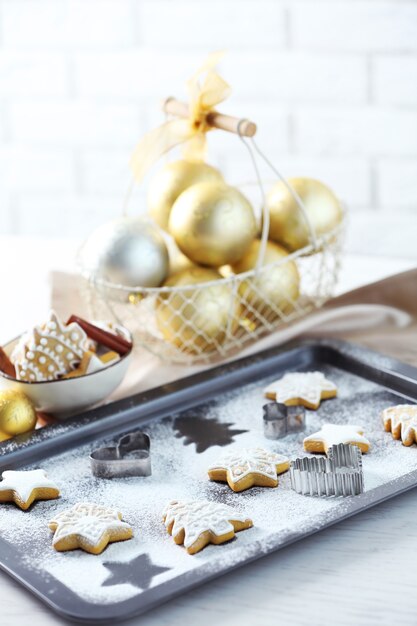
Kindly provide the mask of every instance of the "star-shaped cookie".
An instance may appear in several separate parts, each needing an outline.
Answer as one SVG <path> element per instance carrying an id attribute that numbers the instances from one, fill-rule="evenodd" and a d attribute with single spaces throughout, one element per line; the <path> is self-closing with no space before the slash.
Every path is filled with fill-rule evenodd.
<path id="1" fill-rule="evenodd" d="M 363 435 L 363 427 L 355 425 L 345 425 L 323 424 L 321 430 L 306 437 L 303 442 L 305 450 L 309 452 L 326 453 L 331 446 L 339 444 L 349 444 L 358 446 L 364 454 L 370 449 L 370 443 Z"/>
<path id="2" fill-rule="evenodd" d="M 276 487 L 278 484 L 278 475 L 288 470 L 290 465 L 289 459 L 282 455 L 267 451 L 261 448 L 246 448 L 234 451 L 223 456 L 218 463 L 211 466 L 208 470 L 209 479 L 217 481 L 226 482 L 233 491 L 238 492 L 245 490 L 253 486 L 270 487 Z"/>
<path id="3" fill-rule="evenodd" d="M 237 532 L 254 526 L 252 520 L 241 514 L 229 506 L 215 502 L 205 501 L 171 501 L 167 507 L 163 518 L 167 532 L 171 534 L 176 544 L 183 544 L 189 554 L 197 553 L 210 543 L 221 544 L 233 538 Z"/>
<path id="4" fill-rule="evenodd" d="M 394 439 L 401 439 L 404 446 L 410 446 L 414 443 L 417 443 L 417 405 L 398 405 L 385 409 L 382 413 L 382 417 L 384 425 L 385 431 L 391 432 Z"/>
<path id="5" fill-rule="evenodd" d="M 7 470 L 2 473 L 3 480 L 0 483 L 0 502 L 13 502 L 23 510 L 27 510 L 35 500 L 44 500 L 55 499 L 59 497 L 60 493 L 58 486 L 48 478 L 46 472 L 41 469 L 27 471 L 17 471 Z"/>
<path id="6" fill-rule="evenodd" d="M 316 410 L 319 407 L 321 400 L 331 398 L 337 396 L 337 387 L 319 371 L 301 373 L 299 372 L 294 372 L 286 374 L 280 379 L 267 386 L 264 391 L 266 397 L 270 399 L 289 406 L 303 405 L 307 408 Z"/>
<path id="7" fill-rule="evenodd" d="M 49 527 L 54 533 L 52 544 L 57 551 L 65 551 L 80 548 L 92 554 L 100 554 L 110 542 L 125 540 L 132 538 L 133 532 L 129 524 L 122 521 L 122 514 L 114 509 L 91 503 L 77 503 L 71 508 L 63 511 L 57 515 L 49 523 Z"/>

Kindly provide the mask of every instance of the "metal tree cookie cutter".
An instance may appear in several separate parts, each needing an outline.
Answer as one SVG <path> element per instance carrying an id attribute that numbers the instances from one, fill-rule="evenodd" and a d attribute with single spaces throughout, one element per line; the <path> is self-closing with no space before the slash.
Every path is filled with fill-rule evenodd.
<path id="1" fill-rule="evenodd" d="M 271 402 L 263 405 L 264 436 L 270 439 L 278 439 L 292 433 L 299 432 L 305 429 L 305 408 L 302 406 L 287 406 L 284 404 L 276 402 Z"/>
<path id="2" fill-rule="evenodd" d="M 362 453 L 358 447 L 350 444 L 339 444 L 328 448 L 327 457 L 306 457 L 294 459 L 290 467 L 290 477 L 292 489 L 301 495 L 322 496 L 351 496 L 363 493 L 364 489 L 364 480 L 362 466 Z"/>
<path id="3" fill-rule="evenodd" d="M 141 431 L 137 431 L 122 436 L 115 447 L 103 447 L 93 451 L 90 455 L 91 468 L 94 476 L 101 478 L 106 478 L 140 476 L 151 476 L 150 440 L 149 436 L 145 433 Z"/>

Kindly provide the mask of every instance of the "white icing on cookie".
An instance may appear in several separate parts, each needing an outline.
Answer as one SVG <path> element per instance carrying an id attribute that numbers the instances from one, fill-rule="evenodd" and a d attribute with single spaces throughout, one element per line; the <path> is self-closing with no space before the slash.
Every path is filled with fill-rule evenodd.
<path id="1" fill-rule="evenodd" d="M 16 471 L 8 470 L 3 472 L 2 475 L 3 480 L 0 483 L 0 491 L 12 490 L 22 502 L 27 503 L 34 489 L 46 488 L 59 490 L 58 486 L 52 481 L 48 477 L 45 471 L 41 469 L 26 471 Z"/>
<path id="2" fill-rule="evenodd" d="M 342 443 L 346 444 L 354 442 L 357 443 L 362 443 L 369 446 L 370 442 L 363 436 L 363 427 L 356 425 L 346 425 L 324 424 L 321 429 L 321 430 L 305 438 L 303 443 L 314 441 L 321 441 L 325 444 L 327 448 Z"/>
<path id="3" fill-rule="evenodd" d="M 185 534 L 184 541 L 184 547 L 188 548 L 197 542 L 201 534 L 209 531 L 218 537 L 229 533 L 235 530 L 230 520 L 234 520 L 244 523 L 248 521 L 247 517 L 239 513 L 229 506 L 214 502 L 204 501 L 173 501 L 166 507 L 164 523 L 167 529 L 173 524 L 171 533 L 175 538 L 183 529 Z"/>
<path id="4" fill-rule="evenodd" d="M 284 403 L 292 399 L 300 398 L 314 405 L 319 404 L 322 396 L 323 392 L 337 392 L 337 387 L 320 372 L 316 371 L 314 372 L 308 372 L 304 373 L 296 372 L 286 374 L 280 379 L 270 384 L 264 391 L 268 395 L 275 395 L 277 402 Z"/>
<path id="5" fill-rule="evenodd" d="M 277 471 L 276 466 L 279 464 L 288 463 L 289 459 L 282 455 L 267 451 L 261 448 L 246 448 L 225 454 L 218 463 L 209 467 L 209 471 L 221 469 L 228 472 L 228 476 L 233 484 L 251 474 L 255 473 L 277 480 Z"/>
<path id="6" fill-rule="evenodd" d="M 53 545 L 65 538 L 71 536 L 76 535 L 92 546 L 98 545 L 102 538 L 103 534 L 109 531 L 116 531 L 120 529 L 130 529 L 130 525 L 125 522 L 121 521 L 121 515 L 117 510 L 92 503 L 78 503 L 69 509 L 65 510 L 58 514 L 50 521 L 50 525 L 57 526 L 53 538 Z"/>
<path id="7" fill-rule="evenodd" d="M 57 378 L 69 372 L 81 359 L 87 347 L 87 335 L 77 323 L 73 322 L 67 326 L 62 322 L 55 313 L 51 310 L 48 321 L 40 326 L 36 326 L 32 331 L 23 335 L 13 352 L 11 357 L 16 369 L 16 377 L 20 380 L 43 381 Z"/>
<path id="8" fill-rule="evenodd" d="M 417 405 L 398 405 L 396 406 L 385 409 L 382 414 L 385 429 L 389 430 L 393 433 L 398 430 L 402 441 L 410 443 L 417 442 Z"/>

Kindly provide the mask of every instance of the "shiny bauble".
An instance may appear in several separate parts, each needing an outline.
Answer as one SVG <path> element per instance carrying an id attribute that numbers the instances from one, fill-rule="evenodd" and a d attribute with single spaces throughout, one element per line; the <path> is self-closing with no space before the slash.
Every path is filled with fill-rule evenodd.
<path id="1" fill-rule="evenodd" d="M 166 340 L 180 348 L 183 352 L 197 353 L 214 351 L 225 340 L 227 330 L 232 334 L 237 327 L 241 309 L 238 299 L 234 293 L 231 285 L 226 283 L 216 283 L 211 286 L 204 283 L 221 280 L 222 276 L 213 269 L 194 267 L 173 275 L 166 281 L 165 286 L 178 288 L 177 292 L 163 293 L 158 297 L 156 308 L 156 317 L 159 328 Z M 195 289 L 180 289 L 190 285 L 196 285 Z"/>
<path id="2" fill-rule="evenodd" d="M 84 245 L 81 254 L 81 262 L 84 272 L 94 278 L 103 279 L 112 283 L 132 287 L 159 287 L 168 275 L 169 265 L 168 251 L 163 238 L 155 225 L 141 218 L 129 217 L 122 217 L 103 224 L 93 232 Z"/>
<path id="3" fill-rule="evenodd" d="M 34 406 L 24 393 L 12 389 L 0 391 L 0 432 L 4 433 L 5 437 L 23 434 L 34 429 L 37 421 L 37 416 Z"/>
<path id="4" fill-rule="evenodd" d="M 148 201 L 148 211 L 151 216 L 161 228 L 167 230 L 171 209 L 178 196 L 189 187 L 200 182 L 222 182 L 223 178 L 221 174 L 217 169 L 202 162 L 191 162 L 183 160 L 179 160 L 167 164 L 153 177 L 149 185 L 147 203 Z"/>
<path id="5" fill-rule="evenodd" d="M 287 315 L 294 309 L 294 302 L 298 299 L 300 279 L 297 267 L 293 260 L 285 261 L 288 256 L 288 251 L 281 246 L 272 242 L 267 242 L 263 263 L 257 274 L 242 281 L 239 287 L 239 292 L 244 310 L 244 316 L 257 324 L 262 322 L 261 316 L 271 322 L 282 314 Z M 261 241 L 255 240 L 246 255 L 237 263 L 232 266 L 233 271 L 238 274 L 252 270 L 256 268 Z"/>
<path id="6" fill-rule="evenodd" d="M 169 223 L 169 230 L 181 251 L 195 263 L 208 266 L 217 267 L 238 261 L 246 252 L 255 238 L 256 232 L 256 222 L 253 209 L 250 203 L 240 191 L 223 183 L 210 183 L 206 182 L 194 185 L 183 192 L 175 202 L 171 212 Z"/>
<path id="7" fill-rule="evenodd" d="M 192 268 L 197 266 L 187 257 L 181 252 L 174 240 L 168 233 L 163 232 L 165 243 L 166 243 L 169 255 L 169 277 L 183 270 Z"/>
<path id="8" fill-rule="evenodd" d="M 304 216 L 293 196 L 283 182 L 279 180 L 271 189 L 267 195 L 266 202 L 270 217 L 270 223 L 269 238 L 274 241 L 283 245 L 289 250 L 294 251 L 302 248 L 311 243 L 309 229 Z M 288 178 L 289 183 L 296 192 L 304 204 L 310 222 L 317 238 L 330 232 L 342 221 L 343 213 L 340 201 L 328 187 L 319 181 L 311 178 L 300 178 Z"/>

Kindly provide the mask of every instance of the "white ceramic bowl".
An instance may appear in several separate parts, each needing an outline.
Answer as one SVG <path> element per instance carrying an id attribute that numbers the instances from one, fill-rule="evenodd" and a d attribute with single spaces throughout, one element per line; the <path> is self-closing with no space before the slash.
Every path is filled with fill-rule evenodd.
<path id="1" fill-rule="evenodd" d="M 132 349 L 117 361 L 103 369 L 80 377 L 39 382 L 30 382 L 17 380 L 0 371 L 0 389 L 14 389 L 23 392 L 34 404 L 37 410 L 51 414 L 59 418 L 67 417 L 95 404 L 103 400 L 117 388 L 124 378 L 131 358 Z M 3 346 L 4 351 L 10 356 L 20 336 Z M 117 327 L 126 339 L 132 343 L 132 337 L 129 331 L 123 327 Z"/>

